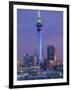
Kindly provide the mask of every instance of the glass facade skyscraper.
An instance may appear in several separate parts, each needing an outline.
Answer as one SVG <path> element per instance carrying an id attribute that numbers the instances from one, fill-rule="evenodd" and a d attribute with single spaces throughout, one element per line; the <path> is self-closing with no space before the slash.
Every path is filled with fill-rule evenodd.
<path id="1" fill-rule="evenodd" d="M 48 64 L 50 60 L 53 61 L 54 61 L 56 53 L 55 51 L 55 47 L 52 45 L 51 45 L 47 47 L 47 62 Z"/>

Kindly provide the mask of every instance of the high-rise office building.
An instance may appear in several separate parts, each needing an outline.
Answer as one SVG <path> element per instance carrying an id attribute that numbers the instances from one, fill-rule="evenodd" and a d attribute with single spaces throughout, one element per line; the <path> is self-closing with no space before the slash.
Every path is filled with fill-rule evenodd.
<path id="1" fill-rule="evenodd" d="M 31 56 L 27 54 L 24 56 L 24 66 L 27 67 L 33 66 L 33 56 Z"/>
<path id="2" fill-rule="evenodd" d="M 51 45 L 47 47 L 47 63 L 53 63 L 53 65 L 56 61 L 56 50 L 55 46 Z"/>
<path id="3" fill-rule="evenodd" d="M 34 55 L 33 58 L 33 65 L 36 66 L 37 64 L 37 55 Z"/>

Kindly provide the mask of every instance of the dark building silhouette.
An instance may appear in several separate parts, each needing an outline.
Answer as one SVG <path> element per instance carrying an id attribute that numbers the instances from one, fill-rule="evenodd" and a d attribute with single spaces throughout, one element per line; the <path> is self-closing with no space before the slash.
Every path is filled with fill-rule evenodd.
<path id="1" fill-rule="evenodd" d="M 51 60 L 54 64 L 54 61 L 56 61 L 56 50 L 54 46 L 52 45 L 51 45 L 47 47 L 47 62 L 48 64 Z"/>
<path id="2" fill-rule="evenodd" d="M 31 56 L 27 54 L 24 56 L 24 66 L 27 67 L 33 66 L 33 56 Z"/>

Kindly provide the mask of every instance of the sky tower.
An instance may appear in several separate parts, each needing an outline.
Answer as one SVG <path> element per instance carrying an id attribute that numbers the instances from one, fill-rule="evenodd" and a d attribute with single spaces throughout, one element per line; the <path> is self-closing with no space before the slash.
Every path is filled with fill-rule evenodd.
<path id="1" fill-rule="evenodd" d="M 38 64 L 39 66 L 42 62 L 42 31 L 41 27 L 42 29 L 42 24 L 41 20 L 40 11 L 38 11 L 37 20 L 36 26 L 37 28 L 37 48 L 38 52 L 37 50 L 38 56 Z"/>

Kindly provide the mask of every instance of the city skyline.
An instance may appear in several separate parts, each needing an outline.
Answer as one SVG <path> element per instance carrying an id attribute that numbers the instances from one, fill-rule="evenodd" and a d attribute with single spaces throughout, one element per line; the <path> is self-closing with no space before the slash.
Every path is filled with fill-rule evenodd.
<path id="1" fill-rule="evenodd" d="M 23 60 L 23 58 L 24 54 L 29 53 L 27 54 L 32 54 L 37 53 L 37 42 L 36 44 L 37 40 L 36 41 L 37 34 L 36 36 L 37 31 L 36 24 L 37 14 L 37 10 L 31 10 L 17 9 L 17 57 L 19 60 Z M 55 45 L 56 47 L 56 55 L 57 59 L 59 58 L 63 58 L 63 12 L 61 11 L 48 11 L 44 10 L 46 11 L 40 11 L 41 15 L 41 17 L 43 25 L 42 29 L 43 31 L 43 36 L 42 34 L 43 40 L 43 53 L 47 58 L 47 46 L 50 45 Z"/>

